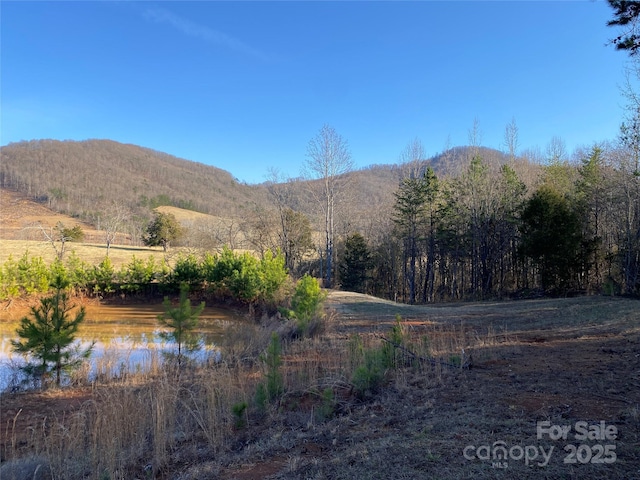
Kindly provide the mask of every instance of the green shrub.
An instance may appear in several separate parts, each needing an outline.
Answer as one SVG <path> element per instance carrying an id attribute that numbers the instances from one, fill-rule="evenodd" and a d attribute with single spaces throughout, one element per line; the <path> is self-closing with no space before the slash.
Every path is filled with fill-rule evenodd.
<path id="1" fill-rule="evenodd" d="M 55 279 L 60 279 L 66 283 L 70 283 L 70 278 L 69 272 L 67 268 L 60 259 L 56 259 L 49 265 L 49 274 L 50 278 Z"/>
<path id="2" fill-rule="evenodd" d="M 318 420 L 323 421 L 333 416 L 335 412 L 336 401 L 334 392 L 332 388 L 325 388 L 322 393 L 321 398 L 321 403 L 315 411 Z"/>
<path id="3" fill-rule="evenodd" d="M 49 271 L 41 257 L 29 258 L 28 252 L 25 252 L 17 264 L 17 285 L 28 295 L 41 292 L 47 292 L 49 289 Z"/>
<path id="4" fill-rule="evenodd" d="M 262 260 L 246 252 L 238 254 L 225 247 L 219 256 L 205 255 L 201 265 L 202 279 L 212 285 L 220 294 L 229 295 L 245 303 L 254 304 L 258 302 L 267 302 L 274 303 L 276 299 L 276 294 L 287 279 L 287 274 L 284 264 L 284 258 L 279 254 L 274 256 L 270 251 L 266 252 Z"/>
<path id="5" fill-rule="evenodd" d="M 93 289 L 94 293 L 104 292 L 105 293 L 113 293 L 115 290 L 113 285 L 115 274 L 115 270 L 111 260 L 107 255 L 101 262 L 101 263 L 93 268 Z"/>
<path id="6" fill-rule="evenodd" d="M 292 315 L 287 318 L 295 318 L 300 336 L 305 336 L 312 333 L 312 320 L 317 319 L 321 316 L 321 306 L 327 295 L 321 289 L 317 280 L 306 273 L 297 283 L 295 289 L 291 302 Z"/>
<path id="7" fill-rule="evenodd" d="M 74 242 L 83 242 L 85 235 L 80 225 L 77 225 L 72 228 L 62 228 L 61 235 L 69 241 Z"/>
<path id="8" fill-rule="evenodd" d="M 229 294 L 238 299 L 250 303 L 257 300 L 260 290 L 260 278 L 258 270 L 258 262 L 256 258 L 249 254 L 245 253 L 238 255 L 225 246 L 220 256 L 216 257 L 212 265 L 211 259 L 207 259 L 206 273 L 205 280 L 213 284 L 216 289 L 224 294 Z"/>
<path id="9" fill-rule="evenodd" d="M 190 254 L 188 255 L 181 255 L 177 258 L 170 277 L 171 284 L 178 285 L 185 283 L 192 285 L 203 283 L 203 277 L 199 263 L 195 255 Z"/>
<path id="10" fill-rule="evenodd" d="M 375 392 L 382 386 L 387 370 L 398 368 L 407 364 L 408 357 L 400 347 L 407 348 L 407 340 L 401 321 L 401 317 L 397 314 L 396 321 L 388 335 L 387 341 L 383 341 L 379 346 L 371 348 L 365 348 L 360 335 L 354 335 L 350 338 L 348 343 L 349 359 L 353 369 L 352 380 L 353 389 L 357 396 L 362 397 Z"/>
<path id="11" fill-rule="evenodd" d="M 133 255 L 131 261 L 121 267 L 117 277 L 120 284 L 120 289 L 129 292 L 134 292 L 140 290 L 141 287 L 152 282 L 157 274 L 157 267 L 154 259 L 150 255 L 146 262 Z"/>
<path id="12" fill-rule="evenodd" d="M 67 271 L 67 279 L 72 288 L 83 289 L 87 287 L 92 277 L 93 269 L 89 264 L 79 258 L 77 254 L 73 250 L 65 263 Z"/>
<path id="13" fill-rule="evenodd" d="M 363 363 L 355 369 L 352 378 L 352 383 L 354 391 L 358 397 L 364 397 L 377 391 L 382 385 L 384 380 L 386 369 L 385 365 L 386 361 L 384 353 L 381 349 L 373 348 L 375 349 L 365 349 L 363 353 Z"/>
<path id="14" fill-rule="evenodd" d="M 237 268 L 233 271 L 231 275 L 227 280 L 227 285 L 229 289 L 234 297 L 248 303 L 253 303 L 258 300 L 260 293 L 260 275 L 258 265 L 258 260 L 252 255 L 246 252 L 237 257 Z"/>
<path id="15" fill-rule="evenodd" d="M 287 283 L 288 276 L 283 256 L 267 251 L 261 261 L 249 253 L 236 254 L 226 247 L 220 256 L 206 254 L 200 262 L 195 255 L 183 255 L 178 257 L 173 268 L 169 267 L 165 259 L 158 264 L 151 255 L 146 262 L 134 256 L 116 272 L 108 256 L 98 265 L 90 265 L 83 261 L 73 251 L 66 262 L 58 259 L 46 266 L 41 258 L 30 259 L 27 251 L 17 263 L 11 256 L 0 268 L 0 298 L 10 298 L 24 293 L 30 294 L 48 291 L 50 279 L 60 276 L 73 288 L 80 289 L 88 288 L 92 293 L 112 293 L 119 289 L 125 292 L 136 292 L 157 281 L 161 291 L 169 293 L 176 292 L 179 285 L 186 283 L 195 288 L 208 285 L 223 296 L 230 296 L 253 307 L 261 302 L 273 311 L 285 296 L 283 285 Z"/>
<path id="16" fill-rule="evenodd" d="M 259 275 L 261 287 L 261 296 L 265 302 L 275 303 L 277 293 L 285 283 L 288 277 L 287 271 L 285 265 L 285 257 L 279 252 L 275 255 L 268 249 L 259 263 Z"/>
<path id="17" fill-rule="evenodd" d="M 450 355 L 448 360 L 451 365 L 458 366 L 458 367 L 461 366 L 461 357 L 460 355 L 452 354 L 454 355 Z"/>
<path id="18" fill-rule="evenodd" d="M 297 283 L 292 300 L 292 307 L 297 319 L 308 321 L 317 313 L 325 297 L 317 280 L 306 273 Z"/>
<path id="19" fill-rule="evenodd" d="M 259 383 L 256 388 L 255 398 L 254 398 L 257 408 L 262 412 L 264 412 L 268 403 L 268 397 L 265 384 L 263 383 Z"/>
<path id="20" fill-rule="evenodd" d="M 0 295 L 3 299 L 18 296 L 20 292 L 18 263 L 14 260 L 12 254 L 3 265 L 1 270 L 0 283 Z"/>
<path id="21" fill-rule="evenodd" d="M 233 271 L 239 268 L 236 256 L 232 250 L 227 247 L 224 247 L 222 253 L 219 255 L 205 257 L 206 266 L 205 273 L 205 280 L 218 288 L 222 288 L 226 286 L 225 281 L 233 275 Z"/>
<path id="22" fill-rule="evenodd" d="M 246 427 L 246 413 L 248 406 L 247 402 L 243 402 L 235 403 L 232 407 L 232 411 L 234 418 L 234 424 L 235 428 L 240 429 Z"/>
<path id="23" fill-rule="evenodd" d="M 201 274 L 204 282 L 211 284 L 215 283 L 217 279 L 216 280 L 219 257 L 208 252 L 206 252 L 203 257 L 200 264 Z"/>

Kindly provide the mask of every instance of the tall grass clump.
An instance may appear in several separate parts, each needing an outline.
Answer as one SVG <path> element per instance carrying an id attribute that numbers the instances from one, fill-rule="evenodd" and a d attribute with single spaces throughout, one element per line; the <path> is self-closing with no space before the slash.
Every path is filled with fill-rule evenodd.
<path id="1" fill-rule="evenodd" d="M 194 370 L 188 379 L 164 370 L 153 376 L 145 375 L 139 383 L 133 374 L 128 382 L 111 382 L 94 386 L 89 400 L 76 410 L 61 417 L 49 415 L 33 428 L 33 433 L 28 442 L 29 453 L 16 442 L 3 451 L 3 460 L 21 461 L 30 465 L 29 458 L 37 458 L 50 475 L 46 478 L 71 480 L 80 479 L 107 479 L 156 478 L 169 465 L 176 450 L 186 445 L 199 446 L 204 440 L 212 452 L 223 452 L 228 445 L 230 436 L 239 428 L 247 424 L 248 387 L 245 381 L 247 370 L 222 364 Z M 277 380 L 269 379 L 265 385 L 274 393 L 278 391 Z"/>
<path id="2" fill-rule="evenodd" d="M 387 368 L 396 368 L 404 365 L 406 361 L 406 355 L 402 349 L 406 347 L 406 334 L 402 325 L 400 315 L 397 315 L 395 322 L 382 345 L 382 354 L 384 363 Z"/>

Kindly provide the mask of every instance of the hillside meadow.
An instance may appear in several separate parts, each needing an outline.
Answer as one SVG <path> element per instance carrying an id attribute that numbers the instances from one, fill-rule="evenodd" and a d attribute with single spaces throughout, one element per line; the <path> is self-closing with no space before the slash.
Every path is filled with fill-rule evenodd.
<path id="1" fill-rule="evenodd" d="M 10 256 L 16 261 L 26 253 L 31 257 L 41 257 L 47 265 L 56 259 L 56 253 L 51 244 L 43 241 L 29 240 L 14 240 L 0 239 L 0 263 L 5 263 Z M 140 259 L 146 259 L 151 256 L 158 260 L 164 259 L 166 255 L 160 247 L 145 247 L 113 245 L 110 248 L 109 256 L 116 269 L 128 262 L 135 256 Z M 82 260 L 90 264 L 97 265 L 104 259 L 107 253 L 106 244 L 95 244 L 68 242 L 65 258 L 74 253 Z M 180 251 L 178 248 L 167 253 L 172 255 Z"/>
<path id="2" fill-rule="evenodd" d="M 54 212 L 49 208 L 11 190 L 0 189 L 0 211 L 2 215 L 0 223 L 0 265 L 5 263 L 10 257 L 17 261 L 25 254 L 30 258 L 42 258 L 45 264 L 50 264 L 56 257 L 56 250 L 60 248 L 60 243 L 56 241 L 56 248 L 47 240 L 45 234 L 59 223 L 69 228 L 79 226 L 89 241 L 81 242 L 71 241 L 66 243 L 64 261 L 73 255 L 90 265 L 98 265 L 107 256 L 107 244 L 99 241 L 106 235 L 91 225 L 83 223 L 70 216 Z M 164 259 L 170 264 L 174 257 L 182 253 L 192 253 L 194 249 L 187 247 L 173 247 L 165 253 L 161 247 L 141 246 L 142 240 L 129 238 L 127 244 L 111 244 L 108 254 L 113 266 L 117 269 L 130 262 L 134 257 L 140 260 L 146 260 L 152 256 L 158 263 Z M 190 228 L 200 225 L 214 226 L 221 230 L 227 228 L 229 220 L 189 210 L 167 206 L 157 207 L 158 212 L 173 214 L 179 222 Z M 118 240 L 126 238 L 119 235 Z"/>

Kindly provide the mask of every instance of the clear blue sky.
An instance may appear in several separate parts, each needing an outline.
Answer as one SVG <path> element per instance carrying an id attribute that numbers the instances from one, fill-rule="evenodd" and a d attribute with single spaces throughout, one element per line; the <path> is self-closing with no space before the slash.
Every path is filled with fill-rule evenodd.
<path id="1" fill-rule="evenodd" d="M 554 136 L 561 137 L 570 153 L 574 148 L 616 138 L 625 102 L 621 92 L 627 55 L 605 44 L 617 31 L 605 25 L 613 12 L 604 0 L 578 1 L 428 2 L 98 2 L 1 1 L 1 143 L 44 138 L 82 140 L 96 137 L 139 145 L 228 170 L 238 179 L 251 183 L 264 181 L 271 166 L 290 176 L 299 176 L 308 144 L 324 124 L 332 125 L 349 143 L 355 166 L 397 162 L 402 149 L 417 137 L 430 157 L 447 147 L 468 144 L 470 129 L 477 118 L 483 145 L 504 150 L 504 127 L 515 118 L 521 150 L 538 147 L 543 150 Z"/>

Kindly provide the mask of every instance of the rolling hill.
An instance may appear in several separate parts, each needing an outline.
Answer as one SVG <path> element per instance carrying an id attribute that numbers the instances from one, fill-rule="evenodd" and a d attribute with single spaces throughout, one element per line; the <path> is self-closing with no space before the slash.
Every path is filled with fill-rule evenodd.
<path id="1" fill-rule="evenodd" d="M 51 233 L 51 229 L 59 222 L 69 229 L 79 225 L 85 235 L 82 242 L 71 242 L 68 246 L 68 251 L 74 252 L 91 264 L 98 264 L 106 255 L 105 233 L 97 230 L 94 226 L 67 215 L 56 212 L 25 195 L 8 189 L 0 188 L 0 264 L 4 264 L 10 257 L 18 261 L 26 252 L 31 258 L 40 257 L 50 264 L 55 258 L 55 252 L 43 233 Z M 131 260 L 132 255 L 136 255 L 140 258 L 156 257 L 165 258 L 161 248 L 141 247 L 139 239 L 127 239 L 120 233 L 114 243 L 122 245 L 111 249 L 110 258 L 117 268 Z M 187 226 L 197 221 L 224 224 L 226 220 L 205 214 L 169 206 L 156 208 L 159 211 L 173 214 L 177 220 Z"/>
<path id="2" fill-rule="evenodd" d="M 211 214 L 234 212 L 253 201 L 260 201 L 262 190 L 240 184 L 227 172 L 218 168 L 182 159 L 146 148 L 105 140 L 69 141 L 38 140 L 26 142 L 13 143 L 1 148 L 0 186 L 25 194 L 58 211 L 91 222 L 100 211 L 115 203 L 121 204 L 140 213 L 160 205 L 172 205 Z"/>
<path id="3" fill-rule="evenodd" d="M 69 228 L 80 226 L 87 236 L 93 236 L 99 234 L 91 225 L 69 216 L 55 212 L 46 206 L 38 203 L 26 195 L 7 189 L 0 188 L 0 239 L 31 240 L 40 240 L 44 239 L 39 227 L 50 229 L 60 222 Z"/>
<path id="4" fill-rule="evenodd" d="M 121 206 L 130 212 L 128 234 L 138 237 L 153 209 L 161 206 L 179 208 L 237 222 L 243 222 L 258 210 L 271 208 L 267 184 L 251 185 L 239 183 L 230 173 L 215 167 L 182 159 L 146 148 L 107 140 L 65 141 L 49 140 L 34 140 L 5 145 L 0 150 L 0 188 L 10 190 L 51 209 L 97 228 L 107 212 Z M 348 199 L 342 206 L 341 214 L 350 228 L 373 229 L 371 219 L 388 216 L 403 168 L 396 164 L 371 165 L 347 174 L 350 178 Z M 431 165 L 439 175 L 460 173 L 469 162 L 471 151 L 469 147 L 456 147 L 432 158 L 417 162 L 414 166 L 421 170 Z M 313 222 L 318 221 L 316 206 L 308 194 L 312 181 L 297 180 L 287 183 L 290 189 L 291 207 L 308 215 Z M 506 156 L 498 151 L 481 147 L 478 151 L 489 164 L 497 165 L 506 162 Z"/>

